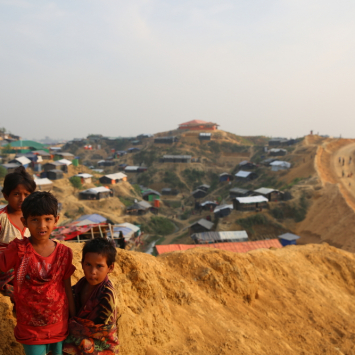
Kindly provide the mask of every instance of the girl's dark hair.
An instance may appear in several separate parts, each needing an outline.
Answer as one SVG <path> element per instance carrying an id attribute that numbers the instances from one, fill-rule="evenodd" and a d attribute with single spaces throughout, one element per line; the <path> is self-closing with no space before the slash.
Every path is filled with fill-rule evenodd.
<path id="1" fill-rule="evenodd" d="M 13 191 L 20 184 L 24 185 L 27 191 L 31 193 L 35 191 L 36 187 L 36 183 L 35 182 L 29 173 L 28 174 L 23 166 L 20 166 L 13 171 L 15 172 L 10 173 L 5 176 L 2 192 L 4 194 L 8 196 L 10 195 L 11 191 Z"/>
<path id="2" fill-rule="evenodd" d="M 106 257 L 107 266 L 110 267 L 115 261 L 117 252 L 115 246 L 114 242 L 111 240 L 106 239 L 102 238 L 95 238 L 85 243 L 85 244 L 82 251 L 82 262 L 83 262 L 87 253 L 96 253 L 100 254 L 105 257 Z"/>
<path id="3" fill-rule="evenodd" d="M 35 216 L 52 215 L 57 218 L 58 208 L 58 201 L 51 193 L 44 191 L 36 191 L 27 197 L 23 202 L 21 206 L 23 217 L 26 219 L 31 216 Z"/>

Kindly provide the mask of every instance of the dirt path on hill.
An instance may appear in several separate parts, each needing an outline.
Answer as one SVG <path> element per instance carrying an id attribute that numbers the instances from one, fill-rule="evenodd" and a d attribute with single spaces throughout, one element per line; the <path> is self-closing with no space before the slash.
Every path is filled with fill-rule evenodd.
<path id="1" fill-rule="evenodd" d="M 320 191 L 315 191 L 310 210 L 308 211 L 306 219 L 299 224 L 297 228 L 297 233 L 301 236 L 300 243 L 317 243 L 325 241 L 334 246 L 350 251 L 355 252 L 355 176 L 347 177 L 350 172 L 355 173 L 355 166 L 354 162 L 355 154 L 355 140 L 347 139 L 338 139 L 334 140 L 327 140 L 321 143 L 318 147 L 314 162 L 317 173 L 321 181 L 323 187 Z M 310 145 L 314 144 L 313 140 L 306 142 Z M 350 165 L 349 163 L 349 157 L 353 157 Z M 341 157 L 341 163 L 339 163 L 339 157 Z M 344 167 L 342 162 L 344 157 Z"/>

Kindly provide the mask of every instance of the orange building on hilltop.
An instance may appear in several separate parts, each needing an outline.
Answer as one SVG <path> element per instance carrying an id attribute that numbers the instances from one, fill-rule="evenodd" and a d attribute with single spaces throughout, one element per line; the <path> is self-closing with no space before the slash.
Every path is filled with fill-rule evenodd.
<path id="1" fill-rule="evenodd" d="M 179 124 L 179 129 L 186 130 L 217 130 L 219 125 L 215 123 L 211 122 L 208 122 L 200 120 L 194 120 Z"/>

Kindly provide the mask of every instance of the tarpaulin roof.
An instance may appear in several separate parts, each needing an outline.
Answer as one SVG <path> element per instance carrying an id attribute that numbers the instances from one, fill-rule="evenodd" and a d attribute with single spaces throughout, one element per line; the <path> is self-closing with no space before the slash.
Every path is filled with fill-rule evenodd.
<path id="1" fill-rule="evenodd" d="M 119 172 L 117 173 L 105 175 L 104 176 L 109 178 L 110 179 L 115 180 L 119 180 L 124 178 L 128 176 L 122 173 Z"/>
<path id="2" fill-rule="evenodd" d="M 300 238 L 300 236 L 290 233 L 286 233 L 281 235 L 277 238 L 287 240 L 289 241 L 296 240 Z"/>
<path id="3" fill-rule="evenodd" d="M 268 199 L 263 196 L 250 196 L 248 197 L 237 197 L 236 200 L 237 200 L 241 203 L 247 204 L 250 203 L 255 203 L 268 202 Z"/>
<path id="4" fill-rule="evenodd" d="M 47 178 L 38 178 L 34 179 L 34 180 L 37 186 L 45 185 L 49 184 L 53 184 L 53 182 Z"/>
<path id="5" fill-rule="evenodd" d="M 82 191 L 81 192 L 81 193 L 96 194 L 102 192 L 107 192 L 111 191 L 107 188 L 102 186 L 98 187 L 92 188 Z"/>
<path id="6" fill-rule="evenodd" d="M 84 215 L 80 217 L 77 219 L 75 220 L 78 221 L 89 220 L 94 223 L 102 223 L 107 221 L 108 220 L 104 217 L 98 214 L 91 214 L 89 215 Z"/>
<path id="7" fill-rule="evenodd" d="M 202 203 L 201 201 L 200 206 L 204 206 L 210 204 L 218 205 L 219 204 L 215 201 L 205 201 L 203 202 Z"/>
<path id="8" fill-rule="evenodd" d="M 100 225 L 105 225 L 105 223 L 94 223 L 83 225 L 81 223 L 91 222 L 88 219 L 86 222 L 82 221 L 73 222 L 65 226 L 63 226 L 59 227 L 52 232 L 51 235 L 59 239 L 70 240 L 88 231 L 93 227 L 96 227 Z"/>
<path id="9" fill-rule="evenodd" d="M 275 192 L 279 191 L 271 188 L 267 188 L 261 187 L 263 188 L 260 188 L 256 190 L 254 190 L 254 192 L 259 193 L 263 195 L 264 195 L 274 192 L 275 190 Z"/>
<path id="10" fill-rule="evenodd" d="M 88 178 L 92 177 L 93 175 L 86 173 L 80 173 L 74 176 L 80 177 L 85 179 Z"/>
<path id="11" fill-rule="evenodd" d="M 218 213 L 219 211 L 227 208 L 232 210 L 233 208 L 233 204 L 226 204 L 218 206 L 214 209 L 214 213 Z"/>
<path id="12" fill-rule="evenodd" d="M 212 248 L 234 252 L 241 253 L 245 253 L 257 249 L 274 247 L 275 248 L 282 248 L 282 246 L 278 239 L 270 239 L 272 240 L 267 240 L 247 242 L 242 242 L 234 243 L 236 242 L 226 243 L 200 244 L 196 245 L 197 244 L 191 245 L 178 244 L 164 245 L 157 245 L 155 246 L 157 250 L 158 254 L 176 251 L 180 251 L 187 250 L 193 248 Z"/>
<path id="13" fill-rule="evenodd" d="M 14 159 L 14 160 L 24 165 L 32 163 L 31 162 L 31 160 L 24 156 L 21 156 Z"/>
<path id="14" fill-rule="evenodd" d="M 272 166 L 280 166 L 289 168 L 291 167 L 291 163 L 284 161 L 275 161 L 269 164 Z"/>
<path id="15" fill-rule="evenodd" d="M 61 159 L 57 161 L 63 164 L 64 165 L 68 165 L 66 166 L 72 165 L 72 162 L 66 159 Z"/>
<path id="16" fill-rule="evenodd" d="M 240 170 L 237 174 L 234 175 L 237 177 L 242 177 L 244 178 L 249 176 L 252 172 L 244 171 Z"/>

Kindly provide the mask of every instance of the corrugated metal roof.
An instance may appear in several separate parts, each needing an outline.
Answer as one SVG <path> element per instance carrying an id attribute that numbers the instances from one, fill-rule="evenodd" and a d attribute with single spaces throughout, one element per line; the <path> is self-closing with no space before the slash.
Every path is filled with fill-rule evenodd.
<path id="1" fill-rule="evenodd" d="M 248 240 L 248 235 L 246 231 L 221 231 L 219 232 L 218 232 L 221 239 L 222 240 Z"/>
<path id="2" fill-rule="evenodd" d="M 272 239 L 270 240 L 257 241 L 247 242 L 242 242 L 234 243 L 236 242 L 226 243 L 221 243 L 190 245 L 179 244 L 163 245 L 156 245 L 156 247 L 158 254 L 169 252 L 178 251 L 182 251 L 194 248 L 212 248 L 234 252 L 241 253 L 245 253 L 254 250 L 263 248 L 267 248 L 267 249 L 272 247 L 277 248 L 283 248 L 278 239 Z"/>
<path id="3" fill-rule="evenodd" d="M 208 232 L 196 233 L 192 234 L 191 238 L 199 242 L 215 242 L 220 241 L 222 242 L 227 240 L 242 241 L 246 241 L 248 240 L 248 236 L 246 232 L 246 231 L 222 231 L 218 232 Z"/>
<path id="4" fill-rule="evenodd" d="M 151 189 L 147 191 L 142 194 L 142 196 L 146 196 L 152 194 L 160 196 L 162 195 L 158 192 L 154 190 Z"/>
<path id="5" fill-rule="evenodd" d="M 139 168 L 139 166 L 127 166 L 126 168 L 125 166 L 125 171 L 137 171 Z"/>
<path id="6" fill-rule="evenodd" d="M 242 177 L 244 178 L 249 176 L 252 172 L 250 172 L 241 170 L 236 174 L 234 175 L 237 177 Z"/>
<path id="7" fill-rule="evenodd" d="M 251 203 L 255 203 L 268 202 L 268 199 L 263 196 L 250 196 L 248 197 L 238 197 L 234 199 L 238 200 L 241 203 L 246 204 Z"/>
<path id="8" fill-rule="evenodd" d="M 263 187 L 261 188 L 260 188 L 256 190 L 254 190 L 254 192 L 259 193 L 263 195 L 264 195 L 274 192 L 274 191 L 277 192 L 278 190 L 273 189 L 269 188 L 265 188 Z"/>
<path id="9" fill-rule="evenodd" d="M 287 240 L 289 241 L 296 240 L 300 238 L 301 237 L 294 234 L 290 233 L 286 233 L 281 235 L 277 238 Z"/>
<path id="10" fill-rule="evenodd" d="M 152 207 L 150 203 L 146 201 L 143 200 L 136 203 L 140 204 L 139 205 L 145 208 L 149 208 Z"/>
<path id="11" fill-rule="evenodd" d="M 192 156 L 190 155 L 164 155 L 163 158 L 166 159 L 191 159 Z"/>
<path id="12" fill-rule="evenodd" d="M 209 133 L 200 133 L 199 136 L 210 136 L 213 134 Z"/>
<path id="13" fill-rule="evenodd" d="M 198 224 L 204 227 L 205 228 L 210 230 L 213 226 L 215 224 L 211 222 L 206 220 L 207 219 L 200 219 L 200 220 L 190 225 L 190 227 L 194 225 Z"/>

